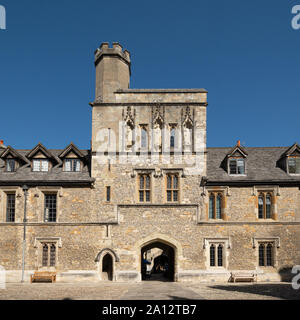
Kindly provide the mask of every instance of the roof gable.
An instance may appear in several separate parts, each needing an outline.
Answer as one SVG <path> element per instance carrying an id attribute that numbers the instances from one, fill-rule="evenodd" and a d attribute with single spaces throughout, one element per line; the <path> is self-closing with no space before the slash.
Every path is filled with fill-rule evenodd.
<path id="1" fill-rule="evenodd" d="M 296 156 L 300 156 L 300 145 L 299 147 L 298 143 L 295 143 L 290 147 L 283 153 L 281 157 Z"/>
<path id="2" fill-rule="evenodd" d="M 64 158 L 68 156 L 68 155 L 72 153 L 76 155 L 77 157 L 82 159 L 83 157 L 84 159 L 84 156 L 80 150 L 72 143 L 71 143 L 57 156 L 60 158 Z"/>
<path id="3" fill-rule="evenodd" d="M 11 158 L 15 158 L 21 160 L 21 162 L 25 163 L 29 163 L 27 159 L 19 153 L 13 148 L 10 146 L 8 146 L 1 155 L 0 157 L 3 159 Z"/>
<path id="4" fill-rule="evenodd" d="M 230 157 L 241 157 L 241 156 L 245 158 L 249 155 L 248 154 L 244 148 L 239 145 L 239 143 L 235 146 L 228 152 L 227 157 L 227 158 Z"/>
<path id="5" fill-rule="evenodd" d="M 29 159 L 31 159 L 38 155 L 40 157 L 41 154 L 45 155 L 45 157 L 56 162 L 58 162 L 57 160 L 52 153 L 45 148 L 40 142 L 38 145 L 33 148 L 30 152 L 26 154 L 26 157 Z"/>

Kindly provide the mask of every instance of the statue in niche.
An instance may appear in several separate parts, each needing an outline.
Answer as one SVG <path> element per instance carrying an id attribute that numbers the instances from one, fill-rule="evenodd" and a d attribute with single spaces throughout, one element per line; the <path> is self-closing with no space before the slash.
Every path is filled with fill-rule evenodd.
<path id="1" fill-rule="evenodd" d="M 159 152 L 157 151 L 161 151 L 162 145 L 162 135 L 161 124 L 158 122 L 157 121 L 154 125 L 153 130 L 153 136 L 154 144 L 153 142 L 154 147 L 154 151 Z"/>
<path id="2" fill-rule="evenodd" d="M 128 122 L 126 126 L 125 138 L 126 144 L 126 148 L 128 149 L 132 148 L 133 144 L 133 128 Z"/>
<path id="3" fill-rule="evenodd" d="M 192 125 L 188 123 L 186 125 L 185 123 L 183 130 L 184 142 L 184 146 L 188 148 L 190 150 L 192 146 Z"/>

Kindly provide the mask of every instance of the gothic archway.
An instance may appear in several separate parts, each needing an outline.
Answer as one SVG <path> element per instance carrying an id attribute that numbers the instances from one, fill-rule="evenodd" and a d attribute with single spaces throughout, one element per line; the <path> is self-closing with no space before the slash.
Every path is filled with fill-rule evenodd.
<path id="1" fill-rule="evenodd" d="M 99 275 L 101 280 L 105 280 L 114 281 L 115 279 L 115 262 L 119 262 L 119 257 L 112 249 L 106 248 L 100 251 L 97 256 L 95 260 L 95 261 L 98 265 Z"/>
<path id="2" fill-rule="evenodd" d="M 144 244 L 141 248 L 141 270 L 142 280 L 146 280 L 169 281 L 175 281 L 175 247 L 171 244 L 163 240 L 159 239 L 155 239 L 151 241 Z"/>
<path id="3" fill-rule="evenodd" d="M 106 253 L 103 258 L 102 261 L 102 276 L 101 274 L 102 280 L 107 280 L 112 281 L 113 279 L 113 260 L 112 256 L 108 253 Z"/>

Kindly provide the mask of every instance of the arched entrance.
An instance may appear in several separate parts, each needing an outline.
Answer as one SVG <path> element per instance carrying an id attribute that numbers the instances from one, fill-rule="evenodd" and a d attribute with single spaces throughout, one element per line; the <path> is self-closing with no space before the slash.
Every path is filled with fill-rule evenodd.
<path id="1" fill-rule="evenodd" d="M 175 251 L 173 247 L 165 242 L 160 240 L 155 240 L 151 242 L 144 245 L 141 249 L 141 268 L 142 280 L 172 281 L 174 281 L 175 269 Z"/>
<path id="2" fill-rule="evenodd" d="M 113 279 L 113 261 L 112 256 L 108 253 L 106 253 L 102 260 L 102 279 L 104 280 L 108 280 L 112 281 Z"/>

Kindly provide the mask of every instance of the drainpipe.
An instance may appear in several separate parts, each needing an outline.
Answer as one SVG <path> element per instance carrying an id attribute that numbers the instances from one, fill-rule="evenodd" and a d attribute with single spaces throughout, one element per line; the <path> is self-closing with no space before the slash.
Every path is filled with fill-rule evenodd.
<path id="1" fill-rule="evenodd" d="M 24 280 L 25 264 L 25 259 L 26 241 L 26 226 L 27 220 L 26 216 L 27 212 L 27 204 L 28 188 L 29 190 L 28 186 L 24 185 L 22 188 L 22 189 L 24 193 L 24 218 L 23 222 L 24 224 L 23 241 L 23 245 L 22 262 L 22 277 L 21 281 L 23 284 Z"/>

